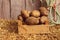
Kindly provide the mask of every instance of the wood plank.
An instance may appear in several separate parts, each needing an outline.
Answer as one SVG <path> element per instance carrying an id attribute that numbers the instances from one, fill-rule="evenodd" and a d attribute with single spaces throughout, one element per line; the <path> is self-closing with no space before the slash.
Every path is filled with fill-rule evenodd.
<path id="1" fill-rule="evenodd" d="M 32 34 L 44 33 L 51 33 L 49 29 L 49 27 L 52 25 L 20 25 L 22 26 L 18 26 L 18 27 L 19 34 L 23 33 L 21 34 L 27 34 L 25 33 L 30 34 L 34 33 Z"/>
<path id="2" fill-rule="evenodd" d="M 41 4 L 40 0 L 26 0 L 26 8 L 27 10 L 31 10 L 38 9 L 41 5 L 39 4 Z"/>
<path id="3" fill-rule="evenodd" d="M 39 0 L 35 0 L 34 2 L 33 0 L 33 5 L 34 9 L 39 9 L 41 5 L 41 1 Z"/>
<path id="4" fill-rule="evenodd" d="M 25 5 L 27 10 L 31 10 L 29 11 L 33 10 L 33 7 L 32 0 L 26 0 L 26 5 Z"/>
<path id="5" fill-rule="evenodd" d="M 2 14 L 1 16 L 2 12 L 2 0 L 0 0 L 0 18 L 2 18 Z"/>
<path id="6" fill-rule="evenodd" d="M 25 9 L 25 0 L 11 0 L 11 18 L 13 19 L 17 19 L 17 16 L 21 13 L 19 12 L 23 9 Z"/>
<path id="7" fill-rule="evenodd" d="M 3 18 L 6 19 L 10 19 L 10 5 L 9 0 L 3 0 L 3 4 L 1 5 L 3 5 L 2 14 Z"/>

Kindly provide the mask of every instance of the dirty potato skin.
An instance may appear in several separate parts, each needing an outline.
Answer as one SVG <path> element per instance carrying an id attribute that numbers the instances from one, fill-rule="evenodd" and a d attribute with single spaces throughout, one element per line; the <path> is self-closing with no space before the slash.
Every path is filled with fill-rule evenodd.
<path id="1" fill-rule="evenodd" d="M 43 24 L 49 24 L 48 17 L 44 16 L 42 16 L 39 21 Z"/>
<path id="2" fill-rule="evenodd" d="M 21 14 L 24 18 L 28 18 L 30 15 L 30 11 L 24 10 L 23 11 L 22 9 Z"/>
<path id="3" fill-rule="evenodd" d="M 31 14 L 31 16 L 38 17 L 40 16 L 40 12 L 37 10 L 33 10 Z"/>
<path id="4" fill-rule="evenodd" d="M 41 15 L 46 16 L 48 16 L 48 10 L 44 7 L 40 7 L 39 9 L 41 13 Z"/>
<path id="5" fill-rule="evenodd" d="M 35 25 L 39 23 L 39 19 L 34 17 L 31 17 L 27 18 L 25 22 L 29 25 Z"/>
<path id="6" fill-rule="evenodd" d="M 19 20 L 23 21 L 23 18 L 20 14 L 18 17 L 18 21 Z"/>

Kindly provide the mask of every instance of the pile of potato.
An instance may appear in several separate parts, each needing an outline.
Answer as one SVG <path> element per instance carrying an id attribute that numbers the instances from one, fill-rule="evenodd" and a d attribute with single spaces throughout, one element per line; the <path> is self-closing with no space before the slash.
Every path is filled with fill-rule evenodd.
<path id="1" fill-rule="evenodd" d="M 23 22 L 23 24 L 32 25 L 36 25 L 45 24 L 45 25 L 49 24 L 48 15 L 48 10 L 44 7 L 40 7 L 39 10 L 27 11 L 29 10 L 23 10 L 21 11 L 21 15 L 17 16 L 19 17 L 17 18 Z"/>

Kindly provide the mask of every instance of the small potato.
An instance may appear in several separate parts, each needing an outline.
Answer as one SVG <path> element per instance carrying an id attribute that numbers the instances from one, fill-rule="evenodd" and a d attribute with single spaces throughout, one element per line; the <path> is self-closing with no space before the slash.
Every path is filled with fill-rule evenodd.
<path id="1" fill-rule="evenodd" d="M 42 16 L 40 20 L 41 23 L 45 24 L 49 24 L 49 22 L 48 17 L 44 16 Z"/>
<path id="2" fill-rule="evenodd" d="M 29 15 L 31 12 L 32 11 L 28 11 Z"/>
<path id="3" fill-rule="evenodd" d="M 34 17 L 31 17 L 27 18 L 25 22 L 29 25 L 35 25 L 39 23 L 39 19 Z"/>
<path id="4" fill-rule="evenodd" d="M 22 9 L 21 14 L 24 18 L 28 18 L 30 15 L 30 11 L 24 10 L 23 11 Z"/>
<path id="5" fill-rule="evenodd" d="M 23 18 L 20 14 L 18 17 L 18 21 L 19 20 L 23 21 Z"/>
<path id="6" fill-rule="evenodd" d="M 41 13 L 41 15 L 43 15 L 46 16 L 44 15 L 48 16 L 48 10 L 44 7 L 40 7 L 39 9 Z"/>
<path id="7" fill-rule="evenodd" d="M 31 16 L 38 17 L 40 16 L 40 12 L 37 10 L 33 10 L 31 14 Z"/>

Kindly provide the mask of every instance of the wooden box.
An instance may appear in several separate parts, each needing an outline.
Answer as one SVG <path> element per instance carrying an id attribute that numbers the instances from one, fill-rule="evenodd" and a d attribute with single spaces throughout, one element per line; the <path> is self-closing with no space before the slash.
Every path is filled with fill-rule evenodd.
<path id="1" fill-rule="evenodd" d="M 32 34 L 44 33 L 50 33 L 49 28 L 51 25 L 23 25 L 21 21 L 18 21 L 18 30 L 19 34 L 30 34 L 34 33 Z"/>

